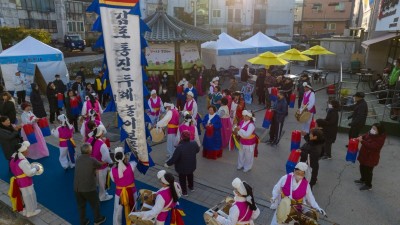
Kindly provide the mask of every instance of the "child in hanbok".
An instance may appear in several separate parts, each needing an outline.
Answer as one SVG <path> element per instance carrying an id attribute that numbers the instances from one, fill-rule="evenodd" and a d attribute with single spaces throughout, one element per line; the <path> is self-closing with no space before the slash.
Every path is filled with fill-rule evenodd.
<path id="1" fill-rule="evenodd" d="M 100 103 L 99 102 L 92 94 L 90 94 L 86 96 L 85 100 L 86 100 L 83 105 L 81 115 L 85 117 L 85 118 L 88 117 L 88 114 L 91 109 L 95 110 L 96 112 L 96 118 L 97 120 L 101 120 L 100 114 L 101 115 L 103 112 L 103 110 Z"/>
<path id="2" fill-rule="evenodd" d="M 60 153 L 59 160 L 61 165 L 65 170 L 69 168 L 74 168 L 75 166 L 75 143 L 73 139 L 74 128 L 73 127 L 68 121 L 67 117 L 63 114 L 59 115 L 57 119 L 61 122 L 61 126 L 57 127 L 57 128 L 52 130 L 52 135 L 59 139 L 59 147 Z"/>
<path id="3" fill-rule="evenodd" d="M 28 158 L 33 159 L 38 159 L 49 156 L 49 152 L 43 135 L 41 130 L 37 124 L 38 118 L 33 114 L 31 110 L 32 110 L 31 104 L 28 102 L 24 102 L 21 106 L 23 112 L 21 115 L 21 124 L 22 122 L 23 129 L 21 129 L 21 137 L 22 135 L 24 141 L 29 141 L 27 137 L 27 135 L 25 131 L 28 127 L 33 128 L 34 136 L 36 140 L 36 143 L 31 143 L 30 147 L 29 148 L 30 150 L 27 156 Z"/>
<path id="4" fill-rule="evenodd" d="M 93 131 L 93 129 L 99 126 L 100 125 L 104 126 L 102 122 L 101 121 L 96 119 L 97 118 L 96 114 L 97 114 L 95 110 L 91 109 L 88 115 L 89 115 L 86 119 L 82 124 L 80 131 L 81 134 L 85 142 L 89 137 L 89 133 Z"/>

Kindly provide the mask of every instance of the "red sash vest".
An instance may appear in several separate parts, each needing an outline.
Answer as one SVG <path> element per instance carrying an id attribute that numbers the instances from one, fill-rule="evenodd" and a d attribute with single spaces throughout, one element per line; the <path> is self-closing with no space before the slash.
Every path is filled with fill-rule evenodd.
<path id="1" fill-rule="evenodd" d="M 11 171 L 17 179 L 16 180 L 19 188 L 24 188 L 32 185 L 33 184 L 33 180 L 32 177 L 29 177 L 25 175 L 24 177 L 18 178 L 19 176 L 24 175 L 24 174 L 23 170 L 17 165 L 23 160 L 21 159 L 19 159 L 15 161 L 15 158 L 12 157 L 10 163 L 10 167 Z"/>
<path id="2" fill-rule="evenodd" d="M 253 133 L 248 137 L 244 137 L 246 138 L 242 137 L 240 139 L 240 143 L 243 145 L 252 145 L 256 144 L 257 140 L 257 138 L 255 134 L 255 131 L 253 131 Z M 240 127 L 245 131 L 247 131 L 249 125 L 252 124 L 254 125 L 254 123 L 250 122 L 246 125 L 243 128 L 242 126 L 244 122 L 245 121 L 241 121 L 239 124 Z"/>

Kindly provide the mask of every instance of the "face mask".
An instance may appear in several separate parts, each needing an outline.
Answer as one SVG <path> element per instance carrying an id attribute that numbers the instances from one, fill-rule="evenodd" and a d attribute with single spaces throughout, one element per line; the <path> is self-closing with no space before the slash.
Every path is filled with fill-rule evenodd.
<path id="1" fill-rule="evenodd" d="M 369 132 L 370 134 L 375 135 L 377 134 L 377 130 L 376 132 L 375 130 L 371 128 L 371 130 Z"/>
<path id="2" fill-rule="evenodd" d="M 167 75 L 163 75 L 164 78 L 167 78 Z"/>
<path id="3" fill-rule="evenodd" d="M 221 95 L 224 97 L 227 95 L 224 93 Z"/>
<path id="4" fill-rule="evenodd" d="M 184 82 L 187 80 L 184 78 L 181 80 Z"/>
<path id="5" fill-rule="evenodd" d="M 330 109 L 334 107 L 330 104 L 328 104 L 328 108 Z"/>
<path id="6" fill-rule="evenodd" d="M 353 98 L 353 102 L 356 102 L 356 98 L 354 96 Z"/>
<path id="7" fill-rule="evenodd" d="M 168 90 L 163 90 L 161 91 L 165 94 L 167 91 Z"/>

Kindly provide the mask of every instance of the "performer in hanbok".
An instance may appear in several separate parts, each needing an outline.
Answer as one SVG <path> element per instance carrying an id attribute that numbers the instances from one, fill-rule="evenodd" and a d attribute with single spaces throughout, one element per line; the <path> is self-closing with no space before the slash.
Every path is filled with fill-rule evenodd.
<path id="1" fill-rule="evenodd" d="M 89 134 L 90 138 L 86 141 L 91 145 L 93 149 L 91 155 L 91 156 L 101 162 L 107 162 L 101 168 L 96 171 L 96 176 L 98 180 L 99 197 L 100 201 L 106 201 L 112 199 L 113 196 L 108 194 L 106 190 L 106 183 L 107 173 L 109 172 L 108 165 L 113 163 L 112 159 L 110 158 L 110 154 L 109 149 L 103 140 L 106 130 L 104 126 L 99 125 Z"/>
<path id="2" fill-rule="evenodd" d="M 203 121 L 203 125 L 206 131 L 204 136 L 203 143 L 203 157 L 211 159 L 216 159 L 220 157 L 222 157 L 221 136 L 221 128 L 222 126 L 220 117 L 217 115 L 216 111 L 216 107 L 212 105 L 208 107 L 208 111 L 209 113 L 204 117 Z"/>
<path id="3" fill-rule="evenodd" d="M 235 178 L 232 182 L 232 185 L 234 189 L 234 202 L 232 206 L 229 210 L 229 213 L 227 218 L 221 216 L 215 211 L 213 217 L 222 225 L 236 225 L 240 224 L 245 225 L 254 225 L 254 220 L 257 219 L 260 214 L 260 209 L 256 206 L 252 188 L 245 181 L 241 181 L 239 178 Z"/>
<path id="4" fill-rule="evenodd" d="M 229 103 L 228 102 L 227 98 L 222 98 L 221 101 L 221 107 L 219 108 L 217 113 L 221 119 L 222 129 L 221 127 L 222 148 L 224 148 L 228 146 L 232 133 L 232 123 L 230 117 L 229 109 L 227 105 Z"/>
<path id="5" fill-rule="evenodd" d="M 167 127 L 167 158 L 168 160 L 172 156 L 175 149 L 175 146 L 174 146 L 179 124 L 179 113 L 172 103 L 164 103 L 164 106 L 166 110 L 166 112 L 164 116 L 161 120 L 157 122 L 156 127 L 156 129 L 160 129 L 164 127 Z"/>
<path id="6" fill-rule="evenodd" d="M 271 204 L 270 209 L 277 209 L 281 201 L 284 197 L 288 197 L 291 201 L 291 205 L 296 205 L 295 207 L 310 217 L 312 215 L 308 213 L 308 208 L 303 207 L 302 204 L 306 204 L 319 211 L 322 215 L 326 215 L 325 211 L 319 207 L 313 195 L 312 191 L 308 182 L 305 178 L 305 172 L 308 168 L 307 164 L 303 162 L 299 162 L 296 166 L 294 172 L 286 175 L 282 176 L 278 182 L 274 187 L 272 193 Z M 270 225 L 280 225 L 278 224 L 276 211 Z"/>
<path id="7" fill-rule="evenodd" d="M 196 120 L 198 115 L 198 106 L 196 100 L 194 98 L 194 94 L 190 91 L 189 91 L 186 96 L 186 102 L 184 106 L 183 111 L 188 112 L 193 118 L 193 123 L 196 124 Z"/>
<path id="8" fill-rule="evenodd" d="M 28 153 L 26 157 L 32 159 L 38 159 L 49 156 L 49 152 L 43 135 L 41 130 L 37 124 L 38 119 L 31 111 L 31 104 L 28 102 L 24 102 L 21 106 L 21 107 L 23 111 L 21 115 L 21 121 L 23 128 L 22 130 L 21 128 L 21 135 L 23 138 L 23 140 L 28 141 L 27 135 L 24 130 L 24 126 L 26 125 L 28 126 L 32 126 L 33 128 L 34 135 L 37 142 L 33 144 L 31 144 L 29 153 Z"/>
<path id="9" fill-rule="evenodd" d="M 208 92 L 207 105 L 208 107 L 211 103 L 211 100 L 214 94 L 214 87 L 218 86 L 219 82 L 219 77 L 213 77 L 210 83 L 209 91 Z"/>
<path id="10" fill-rule="evenodd" d="M 12 155 L 10 162 L 10 168 L 13 175 L 10 182 L 10 189 L 15 190 L 15 184 L 18 187 L 22 195 L 22 199 L 23 203 L 21 202 L 21 198 L 17 197 L 15 200 L 16 202 L 12 204 L 15 205 L 17 211 L 22 211 L 22 214 L 27 217 L 31 217 L 37 215 L 42 211 L 37 207 L 37 202 L 36 193 L 34 189 L 33 181 L 32 177 L 37 174 L 39 170 L 39 166 L 35 165 L 31 165 L 26 158 L 29 152 L 28 147 L 29 149 L 30 144 L 27 140 L 22 143 L 17 145 L 18 147 L 17 152 Z M 12 199 L 13 201 L 13 196 L 10 196 Z"/>
<path id="11" fill-rule="evenodd" d="M 153 89 L 151 92 L 151 95 L 149 99 L 148 100 L 149 111 L 148 114 L 151 120 L 151 122 L 154 126 L 156 124 L 161 112 L 164 112 L 164 108 L 163 103 L 161 99 L 157 94 L 156 90 Z"/>
<path id="12" fill-rule="evenodd" d="M 240 91 L 237 91 L 233 93 L 233 97 L 234 97 L 232 102 L 231 109 L 230 113 L 232 122 L 234 124 L 238 124 L 242 119 L 242 112 L 245 108 L 245 102 Z"/>
<path id="13" fill-rule="evenodd" d="M 190 81 L 188 84 L 188 86 L 184 91 L 185 95 L 188 96 L 186 95 L 190 92 L 192 92 L 194 100 L 197 101 L 198 93 L 196 89 Z"/>
<path id="14" fill-rule="evenodd" d="M 223 97 L 220 89 L 222 89 L 218 86 L 216 86 L 212 89 L 214 89 L 214 94 L 212 96 L 211 101 L 211 105 L 214 105 L 218 110 L 221 105 L 221 101 L 222 97 Z"/>
<path id="15" fill-rule="evenodd" d="M 150 211 L 134 212 L 130 213 L 130 216 L 136 216 L 141 218 L 144 220 L 151 220 L 156 217 L 156 221 L 155 225 L 174 224 L 179 224 L 172 220 L 171 212 L 172 213 L 180 218 L 176 218 L 177 221 L 181 220 L 182 212 L 176 212 L 181 211 L 175 207 L 178 205 L 178 199 L 181 197 L 182 193 L 180 185 L 174 181 L 174 176 L 170 173 L 168 173 L 164 170 L 162 170 L 157 173 L 157 178 L 161 181 L 162 188 L 155 193 L 157 197 L 154 205 Z M 172 221 L 167 221 L 168 218 Z"/>
<path id="16" fill-rule="evenodd" d="M 203 76 L 205 75 L 206 67 L 203 65 L 200 70 L 199 76 L 196 82 L 196 87 L 198 94 L 198 96 L 202 96 L 204 95 L 203 86 Z"/>
<path id="17" fill-rule="evenodd" d="M 100 116 L 103 112 L 103 110 L 100 103 L 99 102 L 93 95 L 94 94 L 88 94 L 85 98 L 86 101 L 83 104 L 81 115 L 86 118 L 89 116 L 89 113 L 91 109 L 95 110 L 96 112 L 96 118 L 97 120 L 101 120 L 101 118 Z"/>
<path id="18" fill-rule="evenodd" d="M 75 142 L 73 139 L 74 130 L 73 125 L 71 125 L 68 121 L 67 117 L 63 114 L 62 114 L 58 116 L 58 120 L 61 122 L 61 126 L 57 127 L 57 128 L 52 130 L 52 135 L 59 139 L 59 147 L 60 153 L 59 160 L 61 165 L 65 170 L 69 168 L 74 168 L 75 166 L 75 146 L 76 148 Z"/>
<path id="19" fill-rule="evenodd" d="M 177 135 L 176 136 L 175 146 L 177 146 L 181 140 L 181 135 L 185 130 L 189 131 L 190 135 L 190 141 L 194 141 L 199 145 L 197 146 L 201 147 L 201 143 L 199 137 L 197 129 L 198 128 L 194 125 L 192 116 L 187 112 L 184 112 L 184 122 L 179 126 Z"/>
<path id="20" fill-rule="evenodd" d="M 316 112 L 315 102 L 316 102 L 314 89 L 313 90 L 311 85 L 306 82 L 303 83 L 304 91 L 305 91 L 303 97 L 302 105 L 301 108 L 305 108 L 306 105 L 307 110 L 312 114 L 308 121 L 307 121 L 304 123 L 302 123 L 302 131 L 309 133 L 310 129 L 310 125 L 312 120 L 313 119 Z"/>
<path id="21" fill-rule="evenodd" d="M 89 112 L 88 117 L 83 122 L 80 131 L 81 134 L 84 139 L 85 143 L 89 137 L 89 133 L 93 131 L 95 127 L 102 125 L 104 128 L 104 124 L 101 121 L 96 119 L 97 118 L 96 114 L 97 114 L 95 110 L 91 109 Z M 104 134 L 108 133 L 107 132 L 106 130 Z"/>
<path id="22" fill-rule="evenodd" d="M 112 168 L 110 174 L 111 179 L 116 185 L 114 205 L 113 220 L 113 225 L 120 225 L 125 224 L 130 225 L 131 223 L 129 218 L 129 214 L 134 206 L 136 197 L 136 191 L 134 171 L 136 167 L 137 163 L 133 161 L 128 162 L 128 157 L 127 159 L 124 153 L 124 148 L 120 147 L 115 148 L 115 153 L 114 157 L 117 165 Z M 125 223 L 123 223 L 122 218 L 125 218 Z"/>
<path id="23" fill-rule="evenodd" d="M 238 136 L 240 136 L 240 148 L 238 158 L 238 164 L 237 169 L 239 170 L 243 169 L 245 173 L 251 170 L 253 165 L 254 159 L 254 151 L 256 151 L 257 139 L 255 132 L 255 127 L 253 114 L 249 111 L 243 110 L 242 114 L 244 119 L 234 128 L 234 133 L 237 133 Z"/>

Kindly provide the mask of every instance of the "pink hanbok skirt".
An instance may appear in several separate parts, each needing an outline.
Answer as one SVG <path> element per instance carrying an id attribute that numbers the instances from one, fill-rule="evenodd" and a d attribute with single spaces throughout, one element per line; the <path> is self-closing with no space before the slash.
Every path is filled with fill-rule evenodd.
<path id="1" fill-rule="evenodd" d="M 34 124 L 32 124 L 34 129 L 34 133 L 37 140 L 37 143 L 33 144 L 31 144 L 29 148 L 29 152 L 27 156 L 27 158 L 34 159 L 34 160 L 49 156 L 49 152 L 47 147 L 46 142 L 42 133 L 39 127 L 35 122 Z M 21 137 L 22 135 L 24 141 L 28 141 L 27 137 L 23 129 L 21 129 Z"/>
<path id="2" fill-rule="evenodd" d="M 228 118 L 221 118 L 221 122 L 222 126 L 221 130 L 222 146 L 220 147 L 224 148 L 228 146 L 231 137 L 232 131 L 232 125 L 231 120 L 228 116 Z"/>

